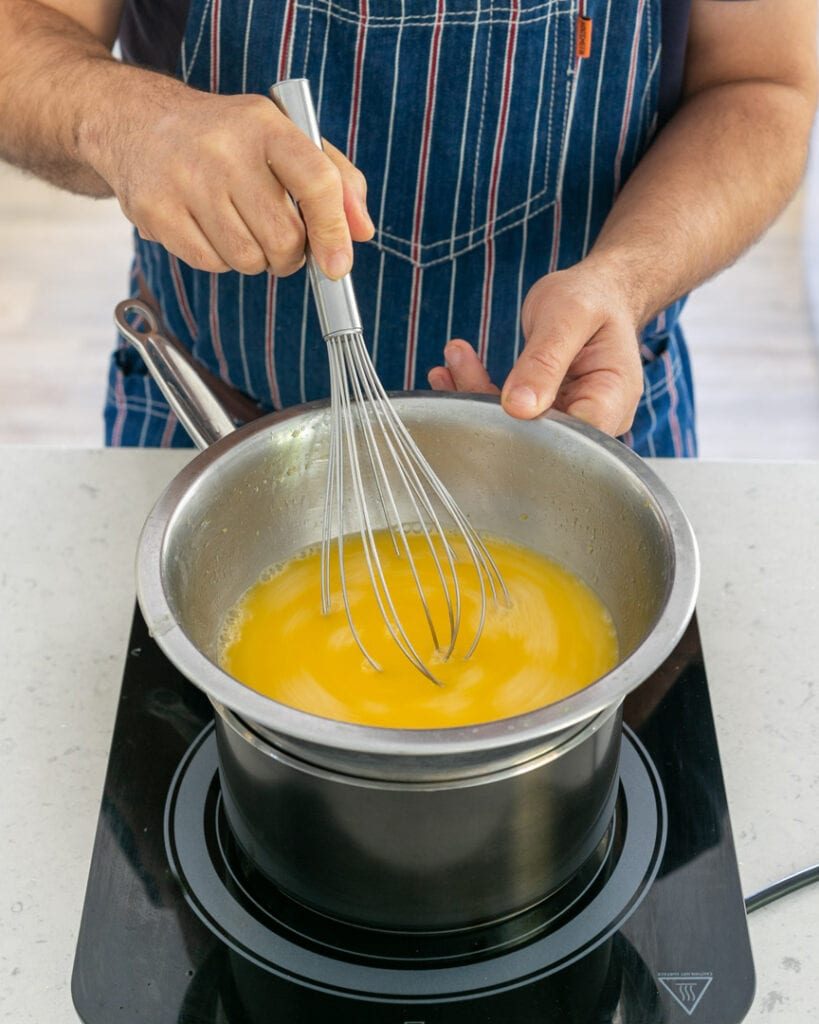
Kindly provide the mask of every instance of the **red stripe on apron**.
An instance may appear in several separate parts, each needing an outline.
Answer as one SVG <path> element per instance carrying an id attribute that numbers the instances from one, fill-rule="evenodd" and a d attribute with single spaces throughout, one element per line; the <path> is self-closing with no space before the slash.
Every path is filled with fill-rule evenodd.
<path id="1" fill-rule="evenodd" d="M 558 261 L 560 233 L 561 220 L 562 214 L 560 197 L 555 202 L 554 206 L 553 221 L 553 229 L 552 248 L 550 256 L 549 274 L 556 270 Z"/>
<path id="2" fill-rule="evenodd" d="M 291 40 L 295 10 L 295 3 L 290 0 L 287 5 L 281 43 L 278 71 L 278 80 L 281 81 L 287 78 L 289 69 L 292 39 Z"/>
<path id="3" fill-rule="evenodd" d="M 170 447 L 171 441 L 178 421 L 176 416 L 172 410 L 169 411 L 166 423 L 160 442 L 160 447 L 165 448 Z"/>
<path id="4" fill-rule="evenodd" d="M 124 425 L 127 414 L 127 406 L 123 383 L 123 377 L 122 372 L 117 372 L 115 379 L 115 388 L 114 388 L 116 408 L 117 409 L 115 421 L 112 428 L 111 443 L 112 446 L 119 446 L 121 443 Z"/>
<path id="5" fill-rule="evenodd" d="M 493 159 L 488 200 L 488 209 L 485 265 L 481 320 L 478 354 L 481 361 L 485 364 L 487 359 L 491 318 L 491 302 L 493 290 L 494 264 L 494 245 L 493 230 L 497 212 L 497 199 L 505 142 L 517 39 L 519 8 L 518 0 L 512 0 L 511 9 L 511 16 L 504 63 L 501 105 Z"/>
<path id="6" fill-rule="evenodd" d="M 209 319 L 212 343 L 219 367 L 220 375 L 224 381 L 230 381 L 228 368 L 221 342 L 218 303 L 219 274 L 211 273 L 210 278 L 209 309 Z"/>
<path id="7" fill-rule="evenodd" d="M 274 343 L 275 327 L 276 278 L 269 275 L 267 285 L 265 320 L 265 365 L 267 378 L 271 393 L 271 397 L 274 408 L 281 409 L 281 403 L 276 372 Z"/>
<path id="8" fill-rule="evenodd" d="M 189 303 L 182 278 L 178 260 L 175 256 L 169 253 L 169 262 L 174 290 L 179 308 L 191 337 L 195 340 L 198 336 L 198 328 Z"/>
<path id="9" fill-rule="evenodd" d="M 275 352 L 275 335 L 277 278 L 268 275 L 266 294 L 265 329 L 265 369 L 273 406 L 277 409 L 281 409 L 281 401 L 276 369 Z M 277 75 L 279 81 L 285 80 L 288 76 L 291 59 L 292 32 L 295 13 L 295 0 L 288 0 L 281 39 Z"/>
<path id="10" fill-rule="evenodd" d="M 211 20 L 211 77 L 210 81 L 211 91 L 215 93 L 219 91 L 220 51 L 220 0 L 213 0 L 213 4 Z"/>
<path id="11" fill-rule="evenodd" d="M 635 28 L 633 36 L 626 94 L 619 141 L 615 162 L 614 177 L 614 191 L 616 196 L 620 189 L 622 162 L 633 101 L 639 45 L 641 34 L 642 22 L 645 0 L 640 0 L 637 11 Z"/>
<path id="12" fill-rule="evenodd" d="M 445 10 L 445 0 L 437 0 L 436 19 L 432 35 L 423 125 L 422 144 L 420 156 L 413 229 L 412 252 L 413 259 L 418 260 L 420 253 L 420 241 L 422 228 L 430 146 L 431 124 L 435 99 L 442 21 Z M 414 381 L 417 343 L 418 321 L 422 275 L 421 267 L 415 266 L 413 275 L 405 366 L 405 389 L 411 389 Z"/>
<path id="13" fill-rule="evenodd" d="M 360 0 L 360 19 L 357 32 L 356 46 L 351 105 L 347 147 L 347 153 L 350 161 L 354 163 L 356 158 L 357 135 L 360 107 L 362 69 L 366 47 L 366 24 L 368 12 L 367 0 Z"/>
<path id="14" fill-rule="evenodd" d="M 671 354 L 668 350 L 662 354 L 669 397 L 669 423 L 671 430 L 675 456 L 683 456 L 683 444 L 681 428 L 677 412 L 679 398 L 674 378 Z"/>

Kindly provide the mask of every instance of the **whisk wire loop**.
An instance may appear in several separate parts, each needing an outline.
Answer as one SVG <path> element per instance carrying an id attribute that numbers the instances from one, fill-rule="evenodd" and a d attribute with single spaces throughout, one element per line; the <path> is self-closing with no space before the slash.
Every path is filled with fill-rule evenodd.
<path id="1" fill-rule="evenodd" d="M 364 395 L 361 382 L 369 383 L 368 369 L 372 365 L 361 337 L 351 345 L 352 363 L 350 376 L 358 402 L 364 402 L 379 426 L 381 436 L 394 468 L 404 486 L 414 512 L 413 523 L 418 525 L 432 559 L 447 608 L 450 636 L 444 659 L 448 658 L 454 649 L 459 629 L 461 602 L 454 554 L 432 503 L 415 470 L 403 439 L 395 430 L 395 423 L 398 419 L 385 393 L 381 396 L 374 390 Z M 398 532 L 433 637 L 436 650 L 441 650 L 431 613 L 411 555 L 405 530 L 390 487 L 382 455 L 377 444 L 373 443 L 368 450 L 374 468 L 384 475 L 394 515 L 394 523 L 387 523 L 392 536 Z M 426 520 L 418 503 L 429 518 L 434 534 L 439 538 L 447 559 L 449 571 L 449 583 L 446 577 Z M 401 454 L 406 458 L 402 463 Z"/>
<path id="2" fill-rule="evenodd" d="M 346 349 L 345 355 L 350 373 L 349 377 L 373 475 L 396 553 L 399 557 L 403 549 L 436 651 L 440 646 L 432 614 L 413 559 L 410 552 L 409 543 L 395 502 L 394 493 L 390 486 L 388 474 L 372 428 L 372 418 L 376 420 L 382 432 L 382 436 L 393 456 L 394 465 L 402 480 L 406 484 L 406 476 L 392 449 L 376 405 L 367 404 L 357 373 L 357 360 L 361 359 L 359 348 L 364 343 L 356 338 Z M 442 570 L 411 488 L 406 488 L 417 519 L 427 537 L 442 587 L 446 597 L 447 589 Z M 393 517 L 389 514 L 379 480 L 384 479 L 384 488 L 389 496 Z M 453 622 L 450 614 L 450 631 L 452 635 Z M 400 539 L 400 549 L 395 537 L 396 532 Z M 375 416 L 371 417 L 370 412 L 375 412 Z"/>
<path id="3" fill-rule="evenodd" d="M 371 666 L 378 670 L 381 666 L 367 649 L 353 621 L 344 562 L 345 511 L 347 503 L 346 483 L 350 486 L 367 573 L 379 611 L 394 642 L 419 671 L 435 683 L 439 683 L 400 619 L 378 549 L 368 491 L 373 489 L 396 555 L 405 559 L 436 652 L 444 661 L 452 657 L 460 631 L 462 598 L 457 565 L 459 558 L 447 534 L 435 502 L 451 521 L 460 536 L 479 585 L 478 623 L 464 658 L 472 656 L 487 619 L 487 588 L 496 604 L 501 594 L 508 605 L 509 594 L 488 549 L 433 471 L 396 412 L 375 371 L 360 331 L 344 331 L 327 337 L 331 391 L 331 433 L 321 555 L 321 607 L 325 613 L 331 609 L 331 543 L 335 534 L 341 594 L 352 636 Z M 448 619 L 449 635 L 446 645 L 441 645 L 430 602 L 420 577 L 405 525 L 407 517 L 422 536 L 433 565 Z"/>
<path id="4" fill-rule="evenodd" d="M 345 374 L 346 358 L 345 346 L 350 344 L 349 336 L 344 335 L 327 340 L 331 361 L 331 414 L 332 420 L 331 433 L 347 442 L 336 446 L 337 466 L 333 479 L 335 484 L 341 484 L 334 490 L 337 525 L 338 560 L 343 561 L 344 515 L 344 460 L 345 450 L 359 526 L 359 533 L 371 586 L 382 617 L 392 638 L 401 651 L 419 671 L 433 682 L 440 685 L 416 649 L 406 631 L 397 612 L 378 552 L 362 474 L 356 438 L 356 426 L 362 427 L 367 417 L 366 401 L 352 401 L 350 391 L 350 382 Z M 357 644 L 373 668 L 381 668 L 368 651 L 356 629 L 352 625 L 352 632 Z M 341 564 L 342 594 L 348 621 L 352 624 L 352 617 L 344 572 Z M 331 523 L 325 522 L 324 537 L 328 539 L 327 549 L 322 544 L 322 551 L 329 550 L 329 540 L 333 532 Z M 334 373 L 341 376 L 333 388 L 332 377 Z"/>

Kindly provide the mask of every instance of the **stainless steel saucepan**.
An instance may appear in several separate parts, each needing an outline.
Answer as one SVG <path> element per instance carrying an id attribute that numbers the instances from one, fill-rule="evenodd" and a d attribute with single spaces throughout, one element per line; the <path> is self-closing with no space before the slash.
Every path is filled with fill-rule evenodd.
<path id="1" fill-rule="evenodd" d="M 222 618 L 265 568 L 316 542 L 321 536 L 329 422 L 327 403 L 313 403 L 261 418 L 237 429 L 202 383 L 191 360 L 162 336 L 152 311 L 132 299 L 117 307 L 117 326 L 135 346 L 202 452 L 173 480 L 151 511 L 140 540 L 137 563 L 138 598 L 151 633 L 170 660 L 209 697 L 215 709 L 223 800 L 233 833 L 256 866 L 290 895 L 328 914 L 386 929 L 429 930 L 467 927 L 529 907 L 565 883 L 597 846 L 610 824 L 616 792 L 622 699 L 657 669 L 674 647 L 692 614 L 698 583 L 698 555 L 692 530 L 678 502 L 646 464 L 620 443 L 557 412 L 526 422 L 508 418 L 494 397 L 421 392 L 396 396 L 397 408 L 416 441 L 477 528 L 514 540 L 561 562 L 587 582 L 611 610 L 622 651 L 616 668 L 578 693 L 534 712 L 474 727 L 427 730 L 388 729 L 341 723 L 293 709 L 250 690 L 220 668 L 215 657 Z M 147 331 L 128 325 L 135 313 L 145 317 Z"/>

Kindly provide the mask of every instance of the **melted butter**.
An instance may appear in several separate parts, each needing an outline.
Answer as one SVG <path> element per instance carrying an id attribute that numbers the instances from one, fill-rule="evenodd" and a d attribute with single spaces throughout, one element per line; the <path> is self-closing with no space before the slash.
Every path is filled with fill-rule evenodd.
<path id="1" fill-rule="evenodd" d="M 266 572 L 226 617 L 219 663 L 238 680 L 278 702 L 321 716 L 342 721 L 396 728 L 442 728 L 503 719 L 545 706 L 579 690 L 609 671 L 617 662 L 617 638 L 609 613 L 593 592 L 575 575 L 539 554 L 498 538 L 484 539 L 509 589 L 511 606 L 488 602 L 482 636 L 471 658 L 465 659 L 480 619 L 480 592 L 477 575 L 463 547 L 453 540 L 461 592 L 461 623 L 454 652 L 446 661 L 436 652 L 407 560 L 394 554 L 388 533 L 377 534 L 378 548 L 397 614 L 415 645 L 442 685 L 438 687 L 421 675 L 399 651 L 384 624 L 370 582 L 360 539 L 345 538 L 344 567 L 353 621 L 366 648 L 383 669 L 378 672 L 367 663 L 352 636 L 341 601 L 337 557 L 333 558 L 331 576 L 332 610 L 325 617 L 320 610 L 320 552 L 313 548 Z M 443 589 L 422 535 L 410 534 L 409 543 L 442 646 L 447 647 L 450 634 Z M 442 544 L 438 549 L 446 568 Z"/>

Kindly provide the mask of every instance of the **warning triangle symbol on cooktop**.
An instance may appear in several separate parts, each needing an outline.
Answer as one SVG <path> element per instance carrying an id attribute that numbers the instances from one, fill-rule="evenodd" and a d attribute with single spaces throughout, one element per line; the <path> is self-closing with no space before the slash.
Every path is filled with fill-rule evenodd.
<path id="1" fill-rule="evenodd" d="M 677 973 L 664 973 L 658 973 L 658 979 L 664 988 L 668 991 L 675 1001 L 689 1016 L 693 1015 L 713 979 L 713 975 L 709 974 Z"/>

